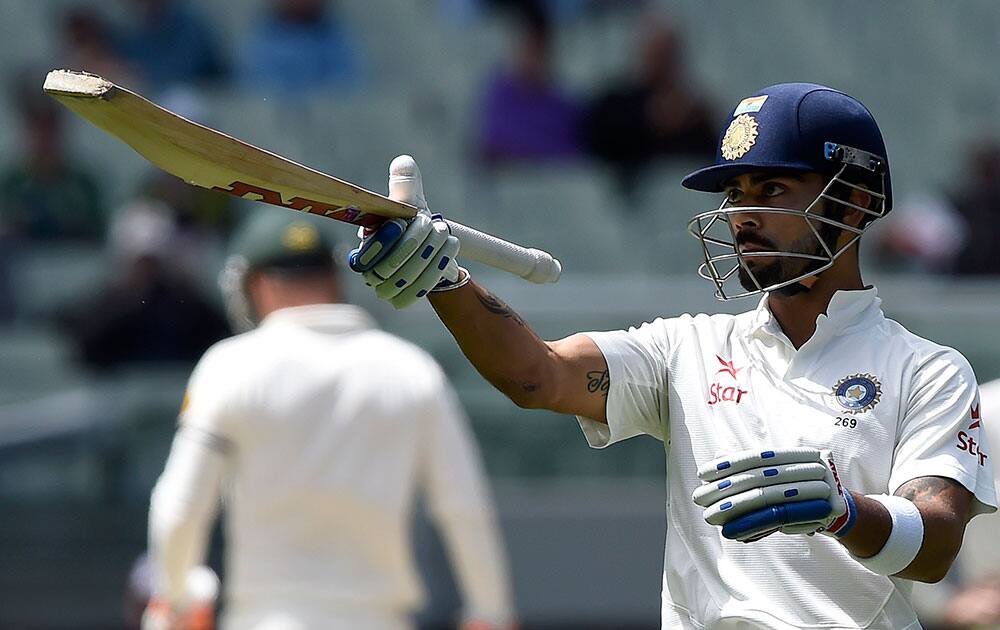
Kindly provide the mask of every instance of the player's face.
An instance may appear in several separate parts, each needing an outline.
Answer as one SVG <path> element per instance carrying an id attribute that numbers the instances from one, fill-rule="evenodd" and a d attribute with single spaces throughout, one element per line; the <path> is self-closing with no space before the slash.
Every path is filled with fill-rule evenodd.
<path id="1" fill-rule="evenodd" d="M 744 213 L 735 212 L 730 215 L 730 221 L 735 234 L 735 243 L 740 253 L 775 251 L 820 256 L 825 254 L 823 245 L 803 215 L 748 211 Z M 738 207 L 769 207 L 802 210 L 814 202 L 827 183 L 827 178 L 815 173 L 779 173 L 758 172 L 741 175 L 727 182 L 724 189 L 728 205 Z M 761 286 L 771 286 L 799 276 L 821 266 L 822 262 L 791 256 L 751 256 L 744 259 Z M 742 286 L 748 290 L 754 290 L 758 287 L 742 265 L 738 273 Z M 815 227 L 823 233 L 822 223 L 816 222 Z"/>

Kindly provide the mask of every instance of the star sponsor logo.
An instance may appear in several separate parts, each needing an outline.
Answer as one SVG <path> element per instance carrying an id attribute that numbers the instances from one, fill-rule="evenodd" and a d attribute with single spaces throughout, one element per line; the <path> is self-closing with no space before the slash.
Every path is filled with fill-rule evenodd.
<path id="1" fill-rule="evenodd" d="M 731 376 L 735 379 L 739 371 L 744 368 L 736 368 L 733 361 L 728 361 L 717 355 L 716 355 L 718 362 L 723 366 L 717 372 L 716 374 L 723 373 L 729 374 Z"/>
<path id="2" fill-rule="evenodd" d="M 842 378 L 833 388 L 833 396 L 846 413 L 859 414 L 874 409 L 881 399 L 882 392 L 881 385 L 876 376 L 866 373 L 859 373 Z"/>
<path id="3" fill-rule="evenodd" d="M 720 383 L 717 379 L 709 388 L 707 404 L 714 405 L 723 402 L 731 402 L 735 404 L 739 404 L 745 395 L 749 394 L 749 390 L 741 388 L 738 384 L 733 385 Z M 718 355 L 715 356 L 722 367 L 716 373 L 716 377 L 720 374 L 725 374 L 736 381 L 738 373 L 744 368 L 737 368 L 733 361 L 725 359 Z"/>
<path id="4" fill-rule="evenodd" d="M 970 418 L 972 421 L 966 429 L 958 431 L 956 448 L 977 458 L 980 466 L 985 466 L 985 462 L 989 457 L 987 453 L 982 450 L 982 446 L 970 432 L 975 431 L 977 436 L 981 427 L 980 408 L 978 403 L 971 408 Z"/>

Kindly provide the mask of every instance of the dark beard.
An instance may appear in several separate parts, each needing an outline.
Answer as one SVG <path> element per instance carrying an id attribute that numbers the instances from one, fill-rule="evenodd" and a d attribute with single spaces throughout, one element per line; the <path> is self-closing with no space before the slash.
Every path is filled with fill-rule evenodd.
<path id="1" fill-rule="evenodd" d="M 800 258 L 793 256 L 783 256 L 767 263 L 759 262 L 763 257 L 755 258 L 759 261 L 754 263 L 753 274 L 761 288 L 772 286 L 809 273 L 823 266 L 826 261 Z M 806 255 L 825 256 L 824 248 L 814 235 L 811 234 L 793 245 L 789 251 Z M 836 252 L 835 244 L 841 229 L 824 222 L 819 225 L 818 229 L 820 236 L 827 244 L 831 251 Z M 752 291 L 760 290 L 744 266 L 740 265 L 738 271 L 738 278 L 741 285 L 745 290 Z M 810 290 L 798 282 L 774 291 L 782 295 L 789 296 Z M 754 258 L 748 258 L 748 264 Z"/>

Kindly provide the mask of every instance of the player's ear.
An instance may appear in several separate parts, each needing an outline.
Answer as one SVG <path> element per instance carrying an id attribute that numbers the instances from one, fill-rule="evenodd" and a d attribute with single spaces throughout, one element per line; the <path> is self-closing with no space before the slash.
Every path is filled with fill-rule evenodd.
<path id="1" fill-rule="evenodd" d="M 873 199 L 872 195 L 856 188 L 852 188 L 848 199 L 850 203 L 870 210 Z M 846 207 L 847 210 L 844 217 L 844 223 L 855 227 L 859 226 L 867 215 L 860 211 L 850 207 Z"/>
<path id="2" fill-rule="evenodd" d="M 250 271 L 245 281 L 246 293 L 253 310 L 259 312 L 262 304 L 268 303 L 272 292 L 269 285 L 269 278 L 264 274 L 258 271 Z"/>

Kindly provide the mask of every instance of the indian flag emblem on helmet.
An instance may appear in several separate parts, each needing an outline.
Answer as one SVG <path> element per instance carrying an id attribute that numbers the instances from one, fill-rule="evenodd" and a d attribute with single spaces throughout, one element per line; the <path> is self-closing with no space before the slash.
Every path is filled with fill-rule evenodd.
<path id="1" fill-rule="evenodd" d="M 753 147 L 758 135 L 758 122 L 748 114 L 741 114 L 734 119 L 726 131 L 722 140 L 721 149 L 723 157 L 727 160 L 734 160 L 746 154 Z"/>
<path id="2" fill-rule="evenodd" d="M 856 414 L 871 410 L 877 405 L 881 398 L 882 391 L 880 382 L 874 375 L 863 373 L 849 376 L 841 379 L 833 389 L 833 393 L 839 405 L 848 413 Z"/>

